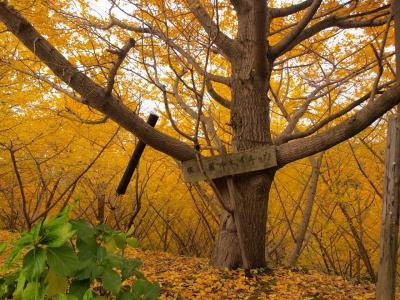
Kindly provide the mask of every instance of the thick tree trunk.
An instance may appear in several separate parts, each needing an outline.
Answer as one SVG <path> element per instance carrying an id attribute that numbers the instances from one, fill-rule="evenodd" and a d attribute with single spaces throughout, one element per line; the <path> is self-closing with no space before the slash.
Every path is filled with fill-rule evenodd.
<path id="1" fill-rule="evenodd" d="M 265 254 L 265 245 L 266 229 L 267 213 L 269 193 L 274 174 L 271 170 L 270 172 L 265 174 L 255 173 L 237 176 L 234 179 L 237 200 L 233 218 L 229 213 L 224 212 L 221 218 L 220 230 L 215 245 L 211 261 L 212 265 L 223 268 L 235 268 L 243 266 L 241 249 L 236 224 L 239 224 L 235 218 L 239 218 L 241 227 L 242 237 L 242 241 L 249 266 L 249 268 L 266 267 Z M 221 189 L 228 198 L 228 189 Z"/>
<path id="2" fill-rule="evenodd" d="M 265 1 L 252 1 L 247 11 L 239 14 L 238 40 L 243 41 L 242 45 L 245 50 L 240 57 L 234 57 L 231 61 L 232 66 L 231 109 L 231 119 L 233 143 L 233 151 L 242 151 L 252 149 L 271 144 L 269 100 L 267 96 L 268 84 L 270 78 L 272 61 L 268 60 L 266 38 L 267 10 Z M 235 268 L 240 260 L 245 268 L 265 267 L 265 244 L 268 198 L 275 170 L 249 173 L 233 176 L 233 183 L 234 193 L 230 193 L 230 201 L 234 210 L 232 216 L 225 216 L 221 223 L 221 231 L 214 250 L 212 264 L 221 267 Z"/>

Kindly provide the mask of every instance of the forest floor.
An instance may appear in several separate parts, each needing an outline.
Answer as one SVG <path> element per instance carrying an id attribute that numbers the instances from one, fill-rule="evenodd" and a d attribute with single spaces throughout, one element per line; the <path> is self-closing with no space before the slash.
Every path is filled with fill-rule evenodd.
<path id="1" fill-rule="evenodd" d="M 253 278 L 245 278 L 243 270 L 230 271 L 217 269 L 208 265 L 208 259 L 176 256 L 168 253 L 151 251 L 143 251 L 135 249 L 129 249 L 126 255 L 142 259 L 143 265 L 140 269 L 148 279 L 159 282 L 162 290 L 162 299 L 333 299 L 337 300 L 344 299 L 374 299 L 375 285 L 366 283 L 356 284 L 346 280 L 339 276 L 326 275 L 313 271 L 293 271 L 285 269 L 274 270 L 272 274 L 267 274 L 253 271 Z M 399 293 L 396 298 L 400 299 Z"/>

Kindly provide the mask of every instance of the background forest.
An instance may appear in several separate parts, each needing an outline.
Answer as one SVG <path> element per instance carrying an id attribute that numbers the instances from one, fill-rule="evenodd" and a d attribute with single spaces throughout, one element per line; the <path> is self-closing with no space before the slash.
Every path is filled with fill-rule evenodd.
<path id="1" fill-rule="evenodd" d="M 221 206 L 206 181 L 188 185 L 183 179 L 178 161 L 150 147 L 146 148 L 126 194 L 118 197 L 115 191 L 138 139 L 105 116 L 95 111 L 81 101 L 80 97 L 63 83 L 40 61 L 4 28 L 0 26 L 0 229 L 18 231 L 28 229 L 43 217 L 54 214 L 79 197 L 73 216 L 87 218 L 92 224 L 105 223 L 115 229 L 126 231 L 133 226 L 133 234 L 144 249 L 160 250 L 187 256 L 210 257 L 219 227 Z M 390 112 L 353 138 L 319 154 L 293 162 L 278 170 L 270 192 L 267 226 L 267 261 L 270 266 L 299 266 L 360 281 L 375 280 L 378 262 L 387 120 Z M 362 97 L 371 101 L 394 83 L 394 40 L 391 28 L 386 21 L 377 26 L 346 30 L 337 27 L 323 31 L 288 51 L 275 63 L 270 82 L 271 135 L 276 138 L 289 127 L 288 116 L 298 116 L 296 132 L 305 132 L 326 118 L 335 116 L 325 128 L 329 128 L 348 118 L 344 114 L 334 116 Z M 122 48 L 128 36 L 126 31 L 109 25 L 109 13 L 125 21 L 124 8 L 133 6 L 141 18 L 165 34 L 203 62 L 209 60 L 209 70 L 228 75 L 230 68 L 222 55 L 212 51 L 204 52 L 206 37 L 197 31 L 199 27 L 183 9 L 178 13 L 180 5 L 154 0 L 138 4 L 95 1 L 41 1 L 19 0 L 10 2 L 71 62 L 97 82 L 106 85 L 117 47 Z M 126 58 L 118 73 L 114 93 L 145 120 L 152 110 L 161 117 L 155 128 L 183 141 L 196 131 L 205 156 L 216 154 L 219 143 L 230 151 L 232 134 L 229 111 L 225 106 L 210 100 L 213 94 L 222 102 L 230 98 L 230 92 L 224 84 L 216 82 L 205 88 L 210 93 L 204 99 L 202 126 L 210 132 L 194 126 L 196 110 L 200 106 L 193 96 L 193 86 L 204 79 L 190 68 L 182 68 L 182 62 L 174 56 L 175 46 L 167 47 L 158 40 L 130 30 L 129 35 L 136 40 L 135 48 Z M 376 20 L 385 19 L 387 6 L 379 1 L 361 1 L 353 8 L 342 1 L 323 1 L 324 10 L 342 15 L 354 9 L 356 13 L 368 12 Z M 302 15 L 294 14 L 287 19 L 277 18 L 272 21 L 269 43 L 276 44 Z M 227 1 L 220 1 L 220 27 L 229 33 L 236 16 Z M 185 85 L 181 77 L 194 85 Z M 143 26 L 138 21 L 130 25 Z"/>

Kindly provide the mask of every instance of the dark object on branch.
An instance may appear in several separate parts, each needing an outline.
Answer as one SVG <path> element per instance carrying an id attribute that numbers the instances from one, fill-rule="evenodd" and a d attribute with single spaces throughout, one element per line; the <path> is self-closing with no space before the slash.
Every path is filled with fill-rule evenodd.
<path id="1" fill-rule="evenodd" d="M 126 190 L 134 172 L 137 166 L 143 152 L 145 148 L 146 144 L 140 140 L 137 145 L 125 171 L 116 191 L 117 195 L 124 195 L 126 192 Z M 154 127 L 155 126 L 157 122 L 159 117 L 155 114 L 151 113 L 148 118 L 147 122 L 150 126 Z"/>

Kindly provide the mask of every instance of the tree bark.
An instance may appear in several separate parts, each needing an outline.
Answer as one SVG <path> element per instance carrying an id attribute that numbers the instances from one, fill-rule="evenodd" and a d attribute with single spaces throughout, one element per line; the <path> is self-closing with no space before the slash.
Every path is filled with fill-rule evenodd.
<path id="1" fill-rule="evenodd" d="M 400 116 L 396 115 L 391 118 L 388 125 L 387 143 L 385 165 L 384 199 L 383 204 L 381 232 L 380 251 L 377 288 L 376 295 L 376 299 L 382 300 L 395 299 L 395 287 L 397 262 L 398 229 L 399 223 L 399 219 L 400 175 Z"/>
<path id="2" fill-rule="evenodd" d="M 234 177 L 234 182 L 236 189 L 236 199 L 234 216 L 226 212 L 222 213 L 219 233 L 216 240 L 211 260 L 212 265 L 218 267 L 231 269 L 243 266 L 243 263 L 240 242 L 243 243 L 245 254 L 250 268 L 266 267 L 265 252 L 265 245 L 267 214 L 269 193 L 275 172 L 268 172 L 242 175 Z M 238 239 L 237 224 L 241 224 L 242 242 Z M 222 194 L 229 198 L 227 186 L 225 189 L 221 189 Z M 238 222 L 234 218 L 240 218 Z"/>
<path id="3" fill-rule="evenodd" d="M 242 44 L 244 51 L 238 56 L 232 58 L 231 119 L 233 142 L 233 151 L 242 151 L 272 144 L 270 132 L 270 122 L 269 99 L 266 98 L 271 71 L 272 61 L 267 59 L 266 27 L 267 21 L 267 7 L 265 1 L 252 1 L 246 13 L 239 14 L 238 40 L 247 42 Z M 269 193 L 274 176 L 276 170 L 255 172 L 233 176 L 233 185 L 235 189 L 235 193 L 232 198 L 234 211 L 230 217 L 225 215 L 221 223 L 221 231 L 214 250 L 212 264 L 222 267 L 237 267 L 239 259 L 236 251 L 232 253 L 226 253 L 240 245 L 242 261 L 245 268 L 265 267 L 265 244 L 268 201 Z"/>
<path id="4" fill-rule="evenodd" d="M 210 263 L 214 266 L 222 268 L 235 269 L 242 265 L 242 259 L 239 244 L 236 228 L 236 226 L 232 217 L 228 212 L 223 212 L 221 217 L 221 221 L 218 236 L 214 245 L 214 249 L 212 254 Z"/>
<path id="5" fill-rule="evenodd" d="M 397 115 L 389 119 L 388 125 L 387 140 L 385 163 L 383 203 L 382 216 L 378 273 L 376 293 L 376 300 L 382 300 L 395 299 L 397 260 L 398 237 L 399 225 L 400 191 L 400 107 L 398 104 L 397 109 Z M 397 83 L 400 83 L 400 0 L 392 0 L 392 5 L 391 9 L 394 22 L 395 49 L 396 59 L 396 77 Z"/>

